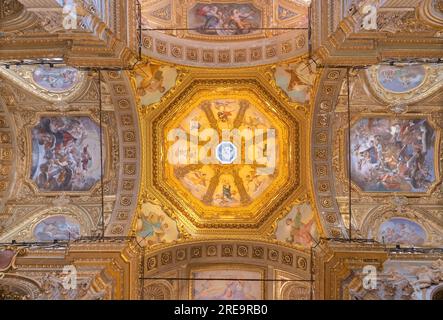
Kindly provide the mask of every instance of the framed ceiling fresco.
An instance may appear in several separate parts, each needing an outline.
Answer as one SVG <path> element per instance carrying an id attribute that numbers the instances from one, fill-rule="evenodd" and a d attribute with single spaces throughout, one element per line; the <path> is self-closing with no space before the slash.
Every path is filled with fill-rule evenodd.
<path id="1" fill-rule="evenodd" d="M 318 237 L 315 215 L 309 203 L 295 204 L 286 216 L 285 216 L 278 222 L 275 234 L 275 239 L 290 245 L 301 246 L 305 248 L 310 248 L 311 246 Z"/>
<path id="2" fill-rule="evenodd" d="M 386 194 L 398 193 L 411 195 L 430 192 L 440 180 L 440 171 L 438 159 L 438 149 L 440 141 L 440 135 L 430 120 L 423 115 L 397 117 L 381 115 L 373 115 L 356 119 L 351 126 L 351 179 L 355 187 L 363 192 L 381 195 Z"/>
<path id="3" fill-rule="evenodd" d="M 206 150 L 214 158 L 215 165 L 211 163 L 204 163 L 202 158 L 204 150 L 199 149 L 200 165 L 192 162 L 188 164 L 182 163 L 174 165 L 172 175 L 179 181 L 181 185 L 203 204 L 220 208 L 233 208 L 248 205 L 265 192 L 278 174 L 277 168 L 281 167 L 280 160 L 285 157 L 281 152 L 282 146 L 277 144 L 276 137 L 286 134 L 272 124 L 271 120 L 264 115 L 255 105 L 252 101 L 245 99 L 223 97 L 199 101 L 189 114 L 185 114 L 185 118 L 177 126 L 185 131 L 190 138 L 190 144 L 197 143 L 190 146 L 190 153 L 194 146 L 197 151 L 198 143 L 196 135 L 192 140 L 192 135 L 197 134 L 198 129 L 212 129 L 219 132 L 221 136 L 224 130 L 241 132 L 246 129 L 251 131 L 251 136 L 247 135 L 242 138 L 250 141 L 234 141 L 234 145 L 226 140 L 214 151 Z M 260 159 L 253 159 L 254 148 L 263 148 L 268 147 L 269 162 L 273 167 L 268 170 L 265 164 L 260 164 Z M 273 136 L 265 134 L 261 140 L 257 142 L 256 132 L 265 132 L 269 129 L 278 130 Z M 251 157 L 251 161 L 247 161 L 248 153 Z M 197 127 L 193 128 L 191 123 L 195 123 Z M 225 149 L 223 143 L 229 145 Z M 230 152 L 225 157 L 224 152 Z M 172 142 L 168 148 L 172 148 Z M 229 141 L 233 138 L 228 136 Z M 255 143 L 260 143 L 258 147 Z"/>
<path id="4" fill-rule="evenodd" d="M 12 66 L 8 69 L 1 67 L 0 70 L 0 74 L 5 76 L 16 84 L 20 86 L 41 98 L 53 102 L 70 100 L 80 94 L 87 84 L 85 72 L 84 71 L 80 71 L 71 67 L 42 65 L 24 65 L 22 66 Z"/>
<path id="5" fill-rule="evenodd" d="M 9 241 L 13 240 L 26 242 L 31 241 L 43 242 L 48 241 L 58 240 L 62 241 L 75 240 L 83 236 L 93 236 L 93 231 L 97 226 L 96 222 L 85 207 L 66 203 L 60 204 L 44 205 L 32 211 L 30 215 L 25 219 L 18 222 L 4 234 L 2 236 L 2 241 Z"/>
<path id="6" fill-rule="evenodd" d="M 300 183 L 296 181 L 289 185 L 289 180 L 297 179 L 297 171 L 294 167 L 297 147 L 289 147 L 285 141 L 297 142 L 297 121 L 293 118 L 291 131 L 283 115 L 275 116 L 277 105 L 270 108 L 264 104 L 265 98 L 250 85 L 237 83 L 235 88 L 223 81 L 222 85 L 212 81 L 192 88 L 168 105 L 170 111 L 159 114 L 159 118 L 154 123 L 154 129 L 161 124 L 161 130 L 155 129 L 153 137 L 159 142 L 154 143 L 154 156 L 155 168 L 162 168 L 154 172 L 154 183 L 158 185 L 168 184 L 163 190 L 174 190 L 174 194 L 168 193 L 168 197 L 174 204 L 187 207 L 182 212 L 203 217 L 208 221 L 234 221 L 239 220 L 251 222 L 250 218 L 258 215 L 273 202 L 264 199 L 276 194 L 284 195 L 281 191 L 290 186 L 293 188 Z M 294 170 L 289 174 L 291 166 Z M 235 154 L 234 159 L 229 157 Z"/>
<path id="7" fill-rule="evenodd" d="M 437 64 L 411 64 L 407 65 L 375 65 L 366 70 L 368 87 L 371 88 L 376 97 L 385 102 L 393 105 L 400 104 L 414 103 L 423 99 L 439 90 L 443 84 L 443 76 L 442 67 Z"/>
<path id="8" fill-rule="evenodd" d="M 226 37 L 233 36 L 254 35 L 262 33 L 263 21 L 263 11 L 250 2 L 213 2 L 199 2 L 189 9 L 187 15 L 187 25 L 190 34 L 197 35 L 217 36 L 221 38 Z"/>
<path id="9" fill-rule="evenodd" d="M 427 247 L 428 246 L 436 247 L 440 246 L 443 240 L 443 224 L 438 214 L 438 210 L 432 211 L 423 206 L 406 206 L 401 208 L 391 205 L 380 205 L 372 208 L 360 222 L 359 227 L 362 233 L 369 239 L 374 239 L 383 244 L 391 246 L 399 245 Z"/>
<path id="10" fill-rule="evenodd" d="M 148 201 L 141 205 L 139 216 L 136 222 L 135 230 L 135 234 L 138 244 L 142 246 L 150 246 L 158 244 L 173 242 L 179 238 L 180 234 L 175 221 L 165 213 L 160 204 Z"/>
<path id="11" fill-rule="evenodd" d="M 54 216 L 48 217 L 42 220 L 34 227 L 33 232 L 33 236 L 36 241 L 51 241 L 55 240 L 64 241 L 79 239 L 81 235 L 80 224 L 75 220 L 73 218 L 61 215 Z"/>
<path id="12" fill-rule="evenodd" d="M 58 194 L 60 192 L 70 193 L 89 192 L 100 183 L 102 174 L 100 132 L 100 125 L 88 115 L 82 114 L 67 116 L 56 114 L 41 114 L 33 125 L 28 127 L 29 152 L 31 156 L 28 160 L 28 178 L 32 185 L 38 192 Z M 107 148 L 103 147 L 103 169 L 105 172 L 106 152 Z M 103 145 L 105 145 L 106 130 L 103 126 Z"/>
<path id="13" fill-rule="evenodd" d="M 380 243 L 384 243 L 394 245 L 400 244 L 401 245 L 408 245 L 421 246 L 426 242 L 427 238 L 426 232 L 422 226 L 415 222 L 408 219 L 395 217 L 388 220 L 382 223 L 379 228 L 378 232 L 377 239 Z"/>
<path id="14" fill-rule="evenodd" d="M 226 264 L 228 265 L 208 265 L 204 267 L 191 268 L 190 274 L 191 282 L 189 288 L 189 298 L 192 300 L 261 300 L 265 299 L 265 293 L 264 281 L 259 281 L 264 279 L 265 275 L 265 271 L 260 268 L 244 265 Z"/>
<path id="15" fill-rule="evenodd" d="M 312 92 L 316 77 L 317 76 L 315 64 L 305 59 L 288 64 L 279 64 L 274 70 L 274 75 L 276 86 L 283 91 L 291 103 L 292 102 L 302 104 L 307 104 L 311 100 Z"/>

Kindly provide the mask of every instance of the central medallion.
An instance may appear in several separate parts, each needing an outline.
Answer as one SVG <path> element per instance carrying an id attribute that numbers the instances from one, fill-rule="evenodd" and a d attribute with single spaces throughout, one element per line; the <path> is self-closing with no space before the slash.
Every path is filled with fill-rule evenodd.
<path id="1" fill-rule="evenodd" d="M 218 160 L 221 164 L 230 164 L 234 162 L 236 160 L 237 156 L 237 150 L 236 146 L 232 143 L 228 141 L 224 141 L 220 143 L 219 143 L 216 149 L 216 156 Z"/>

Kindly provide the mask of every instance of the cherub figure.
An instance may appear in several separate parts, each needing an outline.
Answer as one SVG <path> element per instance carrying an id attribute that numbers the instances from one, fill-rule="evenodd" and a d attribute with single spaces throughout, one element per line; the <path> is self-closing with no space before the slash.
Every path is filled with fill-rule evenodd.
<path id="1" fill-rule="evenodd" d="M 152 93 L 157 92 L 163 93 L 167 90 L 164 85 L 164 79 L 163 72 L 160 65 L 152 64 L 153 63 L 148 63 L 135 69 L 135 74 L 143 78 L 140 83 L 137 87 L 137 94 L 142 97 L 148 93 Z"/>
<path id="2" fill-rule="evenodd" d="M 294 66 L 290 66 L 284 71 L 290 74 L 290 78 L 287 89 L 288 91 L 292 91 L 296 89 L 297 86 L 305 85 L 309 86 L 312 85 L 311 79 L 310 81 L 309 77 L 306 77 L 300 76 L 300 68 L 299 68 L 301 64 L 298 64 Z M 308 63 L 304 64 L 308 70 L 307 74 L 309 74 L 313 73 L 312 66 Z"/>

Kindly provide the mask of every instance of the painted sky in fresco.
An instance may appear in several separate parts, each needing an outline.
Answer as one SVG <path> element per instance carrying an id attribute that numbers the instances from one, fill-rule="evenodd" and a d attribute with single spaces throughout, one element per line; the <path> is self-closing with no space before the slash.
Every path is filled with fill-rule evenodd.
<path id="1" fill-rule="evenodd" d="M 134 70 L 136 82 L 136 90 L 142 105 L 147 106 L 160 101 L 163 96 L 175 85 L 178 74 L 177 70 L 175 68 L 167 66 L 162 66 L 150 63 L 140 65 L 136 66 Z"/>
<path id="2" fill-rule="evenodd" d="M 310 91 L 315 80 L 315 66 L 306 61 L 302 61 L 297 63 L 286 65 L 279 65 L 275 70 L 275 79 L 277 86 L 281 88 L 287 95 L 290 101 L 303 104 L 309 102 L 310 98 Z"/>
<path id="3" fill-rule="evenodd" d="M 381 225 L 379 229 L 378 236 L 378 240 L 385 243 L 390 244 L 418 245 L 423 245 L 426 240 L 426 233 L 422 227 L 416 223 L 407 219 L 399 218 L 392 218 Z"/>
<path id="4" fill-rule="evenodd" d="M 33 79 L 36 84 L 44 89 L 50 91 L 59 92 L 63 92 L 68 90 L 74 87 L 78 81 L 79 77 L 79 73 L 76 69 L 69 67 L 59 67 L 39 66 L 33 72 Z"/>
<path id="5" fill-rule="evenodd" d="M 142 246 L 152 245 L 171 242 L 178 239 L 179 233 L 176 222 L 167 215 L 159 205 L 149 202 L 142 204 L 139 220 L 137 220 L 136 231 L 137 242 Z"/>
<path id="6" fill-rule="evenodd" d="M 76 239 L 80 237 L 80 227 L 77 221 L 74 220 L 74 219 L 63 216 L 54 216 L 45 219 L 39 222 L 34 229 L 33 233 L 34 237 L 37 241 L 68 240 L 72 240 Z"/>
<path id="7" fill-rule="evenodd" d="M 410 91 L 417 88 L 424 82 L 426 75 L 426 71 L 424 67 L 420 65 L 401 67 L 393 66 L 383 65 L 379 67 L 377 76 L 379 81 L 383 88 L 384 88 L 395 93 L 402 93 Z"/>

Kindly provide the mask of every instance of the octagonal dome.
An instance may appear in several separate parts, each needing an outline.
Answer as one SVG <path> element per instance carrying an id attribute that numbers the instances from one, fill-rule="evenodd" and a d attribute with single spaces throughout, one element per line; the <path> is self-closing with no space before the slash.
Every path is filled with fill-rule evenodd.
<path id="1" fill-rule="evenodd" d="M 165 102 L 152 119 L 152 172 L 153 186 L 157 195 L 163 197 L 177 209 L 177 215 L 183 223 L 195 229 L 226 228 L 256 229 L 262 226 L 300 185 L 300 128 L 299 121 L 273 96 L 259 82 L 248 79 L 234 80 L 199 79 L 192 82 L 178 95 Z"/>

